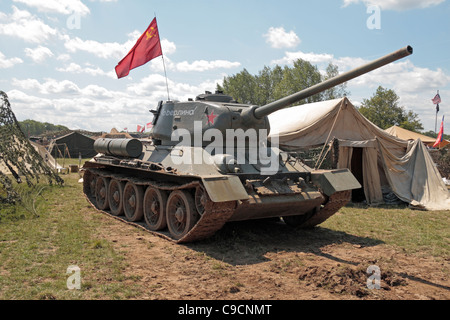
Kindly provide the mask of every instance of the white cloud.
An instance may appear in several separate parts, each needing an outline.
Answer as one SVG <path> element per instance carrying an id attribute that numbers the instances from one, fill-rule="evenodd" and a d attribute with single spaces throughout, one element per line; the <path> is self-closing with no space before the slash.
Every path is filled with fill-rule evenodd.
<path id="1" fill-rule="evenodd" d="M 68 54 L 60 54 L 59 56 L 58 54 L 57 60 L 62 61 L 67 61 L 71 59 L 70 55 Z"/>
<path id="2" fill-rule="evenodd" d="M 352 81 L 352 85 L 367 88 L 376 88 L 379 84 L 394 89 L 400 96 L 407 95 L 416 94 L 419 92 L 434 92 L 436 88 L 446 87 L 450 82 L 450 75 L 446 75 L 442 69 L 432 70 L 415 66 L 410 60 L 401 60 L 401 61 L 387 65 L 382 68 L 378 69 L 353 80 Z"/>
<path id="3" fill-rule="evenodd" d="M 22 3 L 31 7 L 35 8 L 41 12 L 56 13 L 63 14 L 67 15 L 76 13 L 84 16 L 90 13 L 90 9 L 79 0 L 44 0 L 46 1 L 38 0 L 14 0 L 14 2 Z"/>
<path id="4" fill-rule="evenodd" d="M 126 53 L 127 46 L 130 51 L 131 47 L 115 42 L 111 43 L 102 43 L 97 41 L 91 40 L 83 40 L 78 37 L 72 39 L 67 36 L 64 36 L 66 49 L 70 51 L 68 52 L 74 53 L 78 51 L 84 51 L 92 54 L 98 57 L 106 59 L 113 58 L 118 59 L 123 58 Z"/>
<path id="5" fill-rule="evenodd" d="M 97 85 L 88 85 L 88 86 L 81 90 L 82 95 L 94 98 L 103 99 L 110 99 L 114 97 L 114 93 L 104 88 Z"/>
<path id="6" fill-rule="evenodd" d="M 72 95 L 79 94 L 80 90 L 78 86 L 74 83 L 68 80 L 59 81 L 54 79 L 45 79 L 45 82 L 41 84 L 38 80 L 34 79 L 30 79 L 20 80 L 14 78 L 12 82 L 14 86 L 27 90 L 34 91 L 46 95 L 57 94 Z"/>
<path id="7" fill-rule="evenodd" d="M 28 48 L 24 49 L 25 54 L 29 57 L 35 62 L 37 63 L 41 63 L 46 60 L 46 59 L 51 57 L 54 56 L 54 55 L 50 49 L 46 47 L 40 46 L 34 49 Z"/>
<path id="8" fill-rule="evenodd" d="M 316 64 L 326 62 L 330 62 L 334 59 L 333 55 L 329 54 L 327 54 L 305 53 L 301 51 L 296 51 L 298 52 L 285 52 L 285 56 L 283 58 L 271 61 L 272 64 L 291 64 L 295 61 L 299 59 L 305 60 L 311 62 L 312 64 Z"/>
<path id="9" fill-rule="evenodd" d="M 75 63 L 70 63 L 69 65 L 63 68 L 57 68 L 56 70 L 60 72 L 64 72 L 76 74 L 88 74 L 92 76 L 105 76 L 113 78 L 117 78 L 116 74 L 114 71 L 106 72 L 101 69 L 97 67 L 83 67 Z"/>
<path id="10" fill-rule="evenodd" d="M 175 43 L 172 42 L 166 39 L 162 39 L 161 42 L 161 46 L 164 55 L 168 55 L 172 54 L 176 52 L 176 47 Z"/>
<path id="11" fill-rule="evenodd" d="M 357 4 L 361 2 L 367 6 L 374 5 L 378 5 L 381 9 L 386 10 L 390 10 L 401 11 L 411 9 L 421 9 L 429 7 L 438 5 L 446 0 L 343 0 L 343 6 L 346 7 L 352 4 Z"/>
<path id="12" fill-rule="evenodd" d="M 176 70 L 182 72 L 188 72 L 193 71 L 200 72 L 215 69 L 228 69 L 238 67 L 241 65 L 239 62 L 232 62 L 224 60 L 218 60 L 210 61 L 202 60 L 198 60 L 191 63 L 186 61 L 178 63 L 176 63 Z"/>
<path id="13" fill-rule="evenodd" d="M 127 88 L 127 93 L 133 97 L 148 97 L 149 100 L 155 102 L 155 107 L 157 101 L 163 100 L 167 100 L 167 89 L 165 77 L 157 74 L 153 74 L 144 78 L 138 83 L 131 84 Z M 190 98 L 194 98 L 198 95 L 206 91 L 214 91 L 217 84 L 222 84 L 223 80 L 223 75 L 220 79 L 212 80 L 206 80 L 198 85 L 179 82 L 174 82 L 169 79 L 168 82 L 170 97 L 173 100 L 186 101 Z"/>
<path id="14" fill-rule="evenodd" d="M 72 38 L 65 34 L 62 38 L 64 41 L 64 45 L 69 52 L 74 53 L 78 51 L 82 51 L 90 53 L 96 56 L 104 59 L 108 59 L 112 58 L 118 60 L 122 59 L 133 47 L 138 39 L 142 34 L 136 30 L 128 34 L 128 39 L 125 43 L 111 42 L 100 42 L 93 40 L 84 40 L 78 37 Z M 171 50 L 174 50 L 174 43 L 166 42 L 167 47 Z"/>
<path id="15" fill-rule="evenodd" d="M 166 80 L 164 76 L 157 74 L 152 74 L 142 79 L 139 83 L 133 83 L 127 87 L 127 92 L 133 95 L 143 96 L 149 94 L 151 95 L 164 96 L 164 92 L 167 92 L 166 85 Z"/>
<path id="16" fill-rule="evenodd" d="M 0 69 L 3 69 L 10 68 L 17 64 L 23 63 L 23 60 L 19 58 L 16 57 L 8 59 L 5 56 L 1 51 L 0 53 Z"/>
<path id="17" fill-rule="evenodd" d="M 3 16 L 2 19 L 7 21 L 6 23 L 0 24 L 0 34 L 6 35 L 22 39 L 27 42 L 32 43 L 42 43 L 57 35 L 58 33 L 56 29 L 52 28 L 27 11 L 18 9 L 17 7 L 13 6 L 13 13 L 10 15 Z"/>
<path id="18" fill-rule="evenodd" d="M 148 110 L 148 98 L 137 97 L 133 97 L 118 93 L 113 93 L 103 88 L 92 85 L 81 90 L 82 94 L 69 98 L 65 97 L 61 98 L 44 98 L 15 89 L 7 92 L 16 115 L 19 120 L 32 119 L 39 121 L 65 125 L 72 129 L 81 129 L 93 131 L 109 131 L 114 127 L 120 130 L 127 127 L 131 130 L 138 124 L 144 124 L 152 121 L 152 116 Z M 115 98 L 109 98 L 112 94 Z"/>
<path id="19" fill-rule="evenodd" d="M 286 32 L 284 28 L 282 27 L 277 28 L 271 27 L 268 31 L 264 36 L 266 38 L 266 42 L 269 43 L 272 48 L 291 48 L 295 47 L 300 44 L 301 40 L 295 33 L 294 31 Z"/>

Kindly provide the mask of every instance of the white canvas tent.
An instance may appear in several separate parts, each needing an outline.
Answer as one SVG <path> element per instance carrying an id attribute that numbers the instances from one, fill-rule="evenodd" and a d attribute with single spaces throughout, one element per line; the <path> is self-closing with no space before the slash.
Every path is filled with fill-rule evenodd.
<path id="1" fill-rule="evenodd" d="M 384 202 L 382 189 L 388 187 L 402 200 L 413 206 L 430 210 L 450 210 L 450 195 L 428 152 L 421 141 L 409 142 L 392 136 L 363 117 L 347 98 L 343 98 L 293 107 L 278 111 L 269 116 L 271 127 L 271 137 L 278 135 L 281 149 L 293 151 L 322 146 L 335 138 L 339 140 L 339 155 L 338 168 L 350 168 L 363 185 L 364 193 L 367 203 L 374 205 Z M 360 170 L 360 175 L 354 172 Z"/>

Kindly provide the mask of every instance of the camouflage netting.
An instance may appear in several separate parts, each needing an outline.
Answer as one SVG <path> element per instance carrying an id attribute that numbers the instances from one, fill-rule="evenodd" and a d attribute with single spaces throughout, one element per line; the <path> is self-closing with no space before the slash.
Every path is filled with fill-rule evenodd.
<path id="1" fill-rule="evenodd" d="M 20 128 L 16 118 L 12 110 L 6 94 L 0 90 L 0 203 L 14 203 L 20 200 L 19 193 L 15 190 L 14 185 L 8 174 L 10 174 L 18 183 L 22 183 L 24 178 L 28 186 L 32 187 L 39 183 L 40 177 L 45 177 L 49 185 L 55 184 L 63 185 L 64 181 L 48 166 L 30 143 Z"/>
<path id="2" fill-rule="evenodd" d="M 329 170 L 333 169 L 337 169 L 338 165 L 339 155 L 339 139 L 334 139 L 327 145 L 314 148 L 306 148 L 290 154 L 292 154 L 308 166 L 312 168 Z"/>

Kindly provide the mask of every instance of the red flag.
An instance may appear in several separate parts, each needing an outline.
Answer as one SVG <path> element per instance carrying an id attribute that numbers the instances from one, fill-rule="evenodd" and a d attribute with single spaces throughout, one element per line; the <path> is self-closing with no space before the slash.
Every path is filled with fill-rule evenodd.
<path id="1" fill-rule="evenodd" d="M 443 143 L 444 126 L 444 117 L 446 116 L 444 116 L 442 121 L 440 131 L 436 141 L 434 145 L 433 144 L 433 148 L 434 148 L 438 147 L 441 143 L 442 141 Z"/>
<path id="2" fill-rule="evenodd" d="M 157 57 L 162 55 L 162 52 L 156 18 L 154 18 L 149 26 L 145 32 L 141 36 L 137 41 L 135 45 L 125 57 L 118 64 L 115 69 L 117 75 L 119 79 L 128 75 L 131 70 L 138 67 L 143 65 L 153 59 Z"/>
<path id="3" fill-rule="evenodd" d="M 147 125 L 147 129 L 148 129 L 152 128 L 153 124 L 152 126 L 152 122 L 148 123 L 147 123 L 146 127 Z"/>

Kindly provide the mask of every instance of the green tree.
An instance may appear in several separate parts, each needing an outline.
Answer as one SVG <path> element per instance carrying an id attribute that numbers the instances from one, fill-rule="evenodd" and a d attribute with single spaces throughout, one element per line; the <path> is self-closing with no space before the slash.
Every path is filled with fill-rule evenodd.
<path id="1" fill-rule="evenodd" d="M 437 138 L 439 132 L 437 133 L 433 131 L 428 131 L 423 133 L 425 135 L 433 138 Z M 450 135 L 444 133 L 443 138 L 446 140 L 450 140 Z M 439 128 L 438 129 L 439 131 Z"/>
<path id="2" fill-rule="evenodd" d="M 223 86 L 217 85 L 217 89 L 233 97 L 240 102 L 249 104 L 260 105 L 264 105 L 300 91 L 337 75 L 338 75 L 338 67 L 331 64 L 328 67 L 324 76 L 320 72 L 317 67 L 302 59 L 298 59 L 291 67 L 286 66 L 283 68 L 277 65 L 273 68 L 265 66 L 257 75 L 251 75 L 246 69 L 235 75 L 224 78 Z M 342 97 L 348 94 L 345 84 L 344 84 L 303 100 L 299 104 L 315 102 L 327 99 L 333 99 Z"/>
<path id="3" fill-rule="evenodd" d="M 269 103 L 275 101 L 274 94 L 275 89 L 278 83 L 282 80 L 283 76 L 283 69 L 278 66 L 272 69 L 266 66 L 259 73 L 255 78 L 257 86 L 256 87 L 256 95 L 257 99 L 253 104 L 260 105 L 264 105 Z"/>
<path id="4" fill-rule="evenodd" d="M 252 75 L 245 69 L 237 74 L 231 77 L 225 77 L 223 83 L 223 87 L 218 86 L 218 89 L 233 97 L 235 99 L 240 103 L 251 104 L 257 102 L 256 92 L 257 86 L 256 82 L 256 78 Z"/>
<path id="5" fill-rule="evenodd" d="M 347 86 L 347 82 L 337 86 L 329 89 L 324 92 L 323 93 L 323 97 L 322 95 L 323 100 L 330 100 L 340 98 L 346 96 L 350 94 L 351 93 L 346 90 Z M 339 71 L 338 66 L 334 65 L 335 64 L 330 63 L 327 68 L 326 71 L 326 76 L 325 74 L 324 80 L 328 80 L 339 75 Z"/>
<path id="6" fill-rule="evenodd" d="M 411 131 L 418 132 L 423 131 L 423 126 L 418 119 L 418 115 L 412 111 L 408 111 L 403 107 L 399 106 L 399 97 L 393 90 L 384 88 L 379 86 L 373 96 L 369 99 L 364 99 L 360 108 L 359 107 L 359 112 L 376 125 L 384 130 L 395 125 Z"/>
<path id="7" fill-rule="evenodd" d="M 276 86 L 274 92 L 274 96 L 275 100 L 277 100 L 305 89 L 321 82 L 322 78 L 320 73 L 317 68 L 317 67 L 306 61 L 299 58 L 294 64 L 292 68 L 286 66 L 283 71 L 283 77 L 280 82 Z M 316 95 L 308 98 L 300 102 L 300 104 L 316 102 L 321 100 L 321 94 Z"/>

